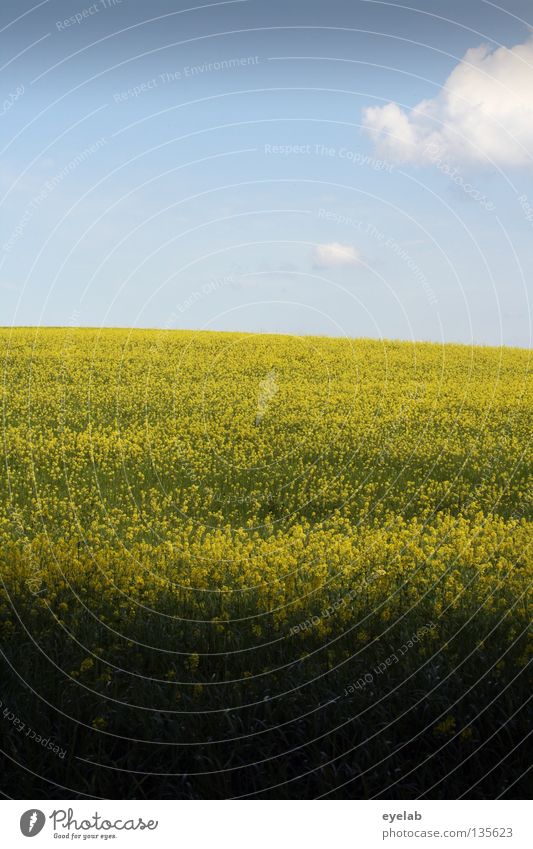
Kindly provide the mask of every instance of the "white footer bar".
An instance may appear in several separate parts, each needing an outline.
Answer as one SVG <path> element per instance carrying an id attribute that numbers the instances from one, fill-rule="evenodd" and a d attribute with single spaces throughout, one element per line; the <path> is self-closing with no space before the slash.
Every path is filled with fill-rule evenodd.
<path id="1" fill-rule="evenodd" d="M 525 849 L 533 846 L 532 829 L 525 811 L 529 803 L 522 801 L 331 801 L 127 801 L 15 801 L 7 800 L 0 803 L 1 842 L 5 847 L 32 846 L 89 845 L 127 847 L 172 847 L 228 849 L 281 849 L 292 847 L 307 849 L 398 847 L 421 849 L 428 847 L 500 847 L 504 849 Z"/>

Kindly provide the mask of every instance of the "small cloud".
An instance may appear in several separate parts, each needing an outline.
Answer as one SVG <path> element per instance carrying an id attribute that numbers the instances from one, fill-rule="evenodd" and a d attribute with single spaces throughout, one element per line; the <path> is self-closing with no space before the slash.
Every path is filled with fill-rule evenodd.
<path id="1" fill-rule="evenodd" d="M 387 158 L 402 162 L 430 162 L 451 156 L 455 161 L 486 164 L 490 161 L 501 167 L 531 165 L 531 152 L 533 144 L 533 34 L 526 42 L 510 48 L 502 47 L 495 50 L 486 44 L 468 50 L 434 98 L 423 100 L 411 109 L 405 110 L 394 102 L 364 110 L 363 121 L 366 131 L 372 135 L 381 154 Z"/>
<path id="2" fill-rule="evenodd" d="M 327 268 L 359 265 L 361 261 L 359 253 L 354 246 L 342 244 L 337 242 L 332 243 L 320 244 L 316 246 L 313 256 L 313 263 L 315 268 Z"/>

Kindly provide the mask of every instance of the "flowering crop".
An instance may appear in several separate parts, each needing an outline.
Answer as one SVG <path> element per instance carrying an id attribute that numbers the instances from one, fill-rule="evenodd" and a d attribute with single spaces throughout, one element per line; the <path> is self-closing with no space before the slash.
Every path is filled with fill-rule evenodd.
<path id="1" fill-rule="evenodd" d="M 337 706 L 324 727 L 338 726 L 380 696 L 372 683 L 343 698 L 343 690 L 430 622 L 428 634 L 378 678 L 381 688 L 413 679 L 420 693 L 429 692 L 427 747 L 438 747 L 445 731 L 471 746 L 476 744 L 475 704 L 449 710 L 453 695 L 462 698 L 472 677 L 488 670 L 483 686 L 504 688 L 526 666 L 531 522 L 529 437 L 533 405 L 526 350 L 247 334 L 76 329 L 0 330 L 3 359 L 3 466 L 0 481 L 0 633 L 11 663 L 55 708 L 93 732 L 189 745 L 201 738 L 247 737 L 307 714 L 326 701 Z M 221 779 L 206 790 L 179 791 L 237 794 L 242 785 Z M 258 793 L 275 780 L 268 768 L 253 779 Z M 215 752 L 198 773 L 224 771 Z M 399 702 L 384 694 L 388 722 L 397 715 Z M 347 766 L 326 779 L 334 785 L 352 774 Z M 197 733 L 181 714 L 202 714 Z M 305 724 L 304 742 L 321 730 Z M 311 768 L 317 758 L 310 755 L 297 768 Z M 369 750 L 369 764 L 378 760 L 379 747 Z M 225 717 L 210 726 L 206 717 L 220 713 Z M 296 732 L 281 747 L 302 741 Z M 454 693 L 443 683 L 454 673 Z M 315 775 L 313 793 L 325 789 Z M 276 747 L 264 757 L 281 757 Z"/>

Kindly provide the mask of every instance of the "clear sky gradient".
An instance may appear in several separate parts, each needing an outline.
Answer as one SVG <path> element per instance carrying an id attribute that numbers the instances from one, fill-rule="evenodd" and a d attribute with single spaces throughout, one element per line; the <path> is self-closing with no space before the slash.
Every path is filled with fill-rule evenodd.
<path id="1" fill-rule="evenodd" d="M 530 0 L 395 3 L 351 0 L 249 0 L 222 3 L 55 0 L 3 0 L 0 9 L 2 103 L 0 107 L 0 325 L 61 325 L 196 328 L 435 340 L 530 346 L 529 293 L 533 267 L 533 8 Z"/>

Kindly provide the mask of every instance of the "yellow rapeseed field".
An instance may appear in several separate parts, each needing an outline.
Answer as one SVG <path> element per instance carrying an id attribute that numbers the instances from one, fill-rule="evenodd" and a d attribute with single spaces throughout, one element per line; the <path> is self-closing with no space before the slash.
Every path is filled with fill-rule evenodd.
<path id="1" fill-rule="evenodd" d="M 520 674 L 527 661 L 527 591 L 531 575 L 530 427 L 533 406 L 527 350 L 416 343 L 207 332 L 68 329 L 2 329 L 0 336 L 3 370 L 2 471 L 0 479 L 0 631 L 10 664 L 63 718 L 55 733 L 68 741 L 72 722 L 111 744 L 116 736 L 188 744 L 201 737 L 226 740 L 253 735 L 335 702 L 335 721 L 287 736 L 286 749 L 336 727 L 386 694 L 386 723 L 399 712 L 387 692 L 414 675 L 411 696 L 424 697 L 429 752 L 456 737 L 463 747 L 476 744 L 475 704 L 457 703 L 483 673 L 478 709 Z M 227 761 L 213 753 L 177 772 L 221 775 Z M 213 778 L 206 793 L 238 795 L 243 785 Z M 279 771 L 255 773 L 254 793 L 277 785 Z M 367 754 L 369 767 L 394 748 L 386 739 Z M 296 772 L 313 768 L 321 748 L 302 762 L 292 759 Z M 355 773 L 346 766 L 326 779 L 340 785 Z M 374 792 L 396 776 L 392 770 L 361 792 Z M 184 714 L 202 715 L 197 739 Z M 122 756 L 105 748 L 98 757 L 116 765 Z M 242 705 L 264 705 L 244 717 L 236 715 Z M 279 758 L 277 750 L 265 748 L 264 760 Z M 367 733 L 366 717 L 353 735 Z M 412 725 L 400 734 L 423 733 Z M 288 766 L 281 779 L 294 780 Z"/>

